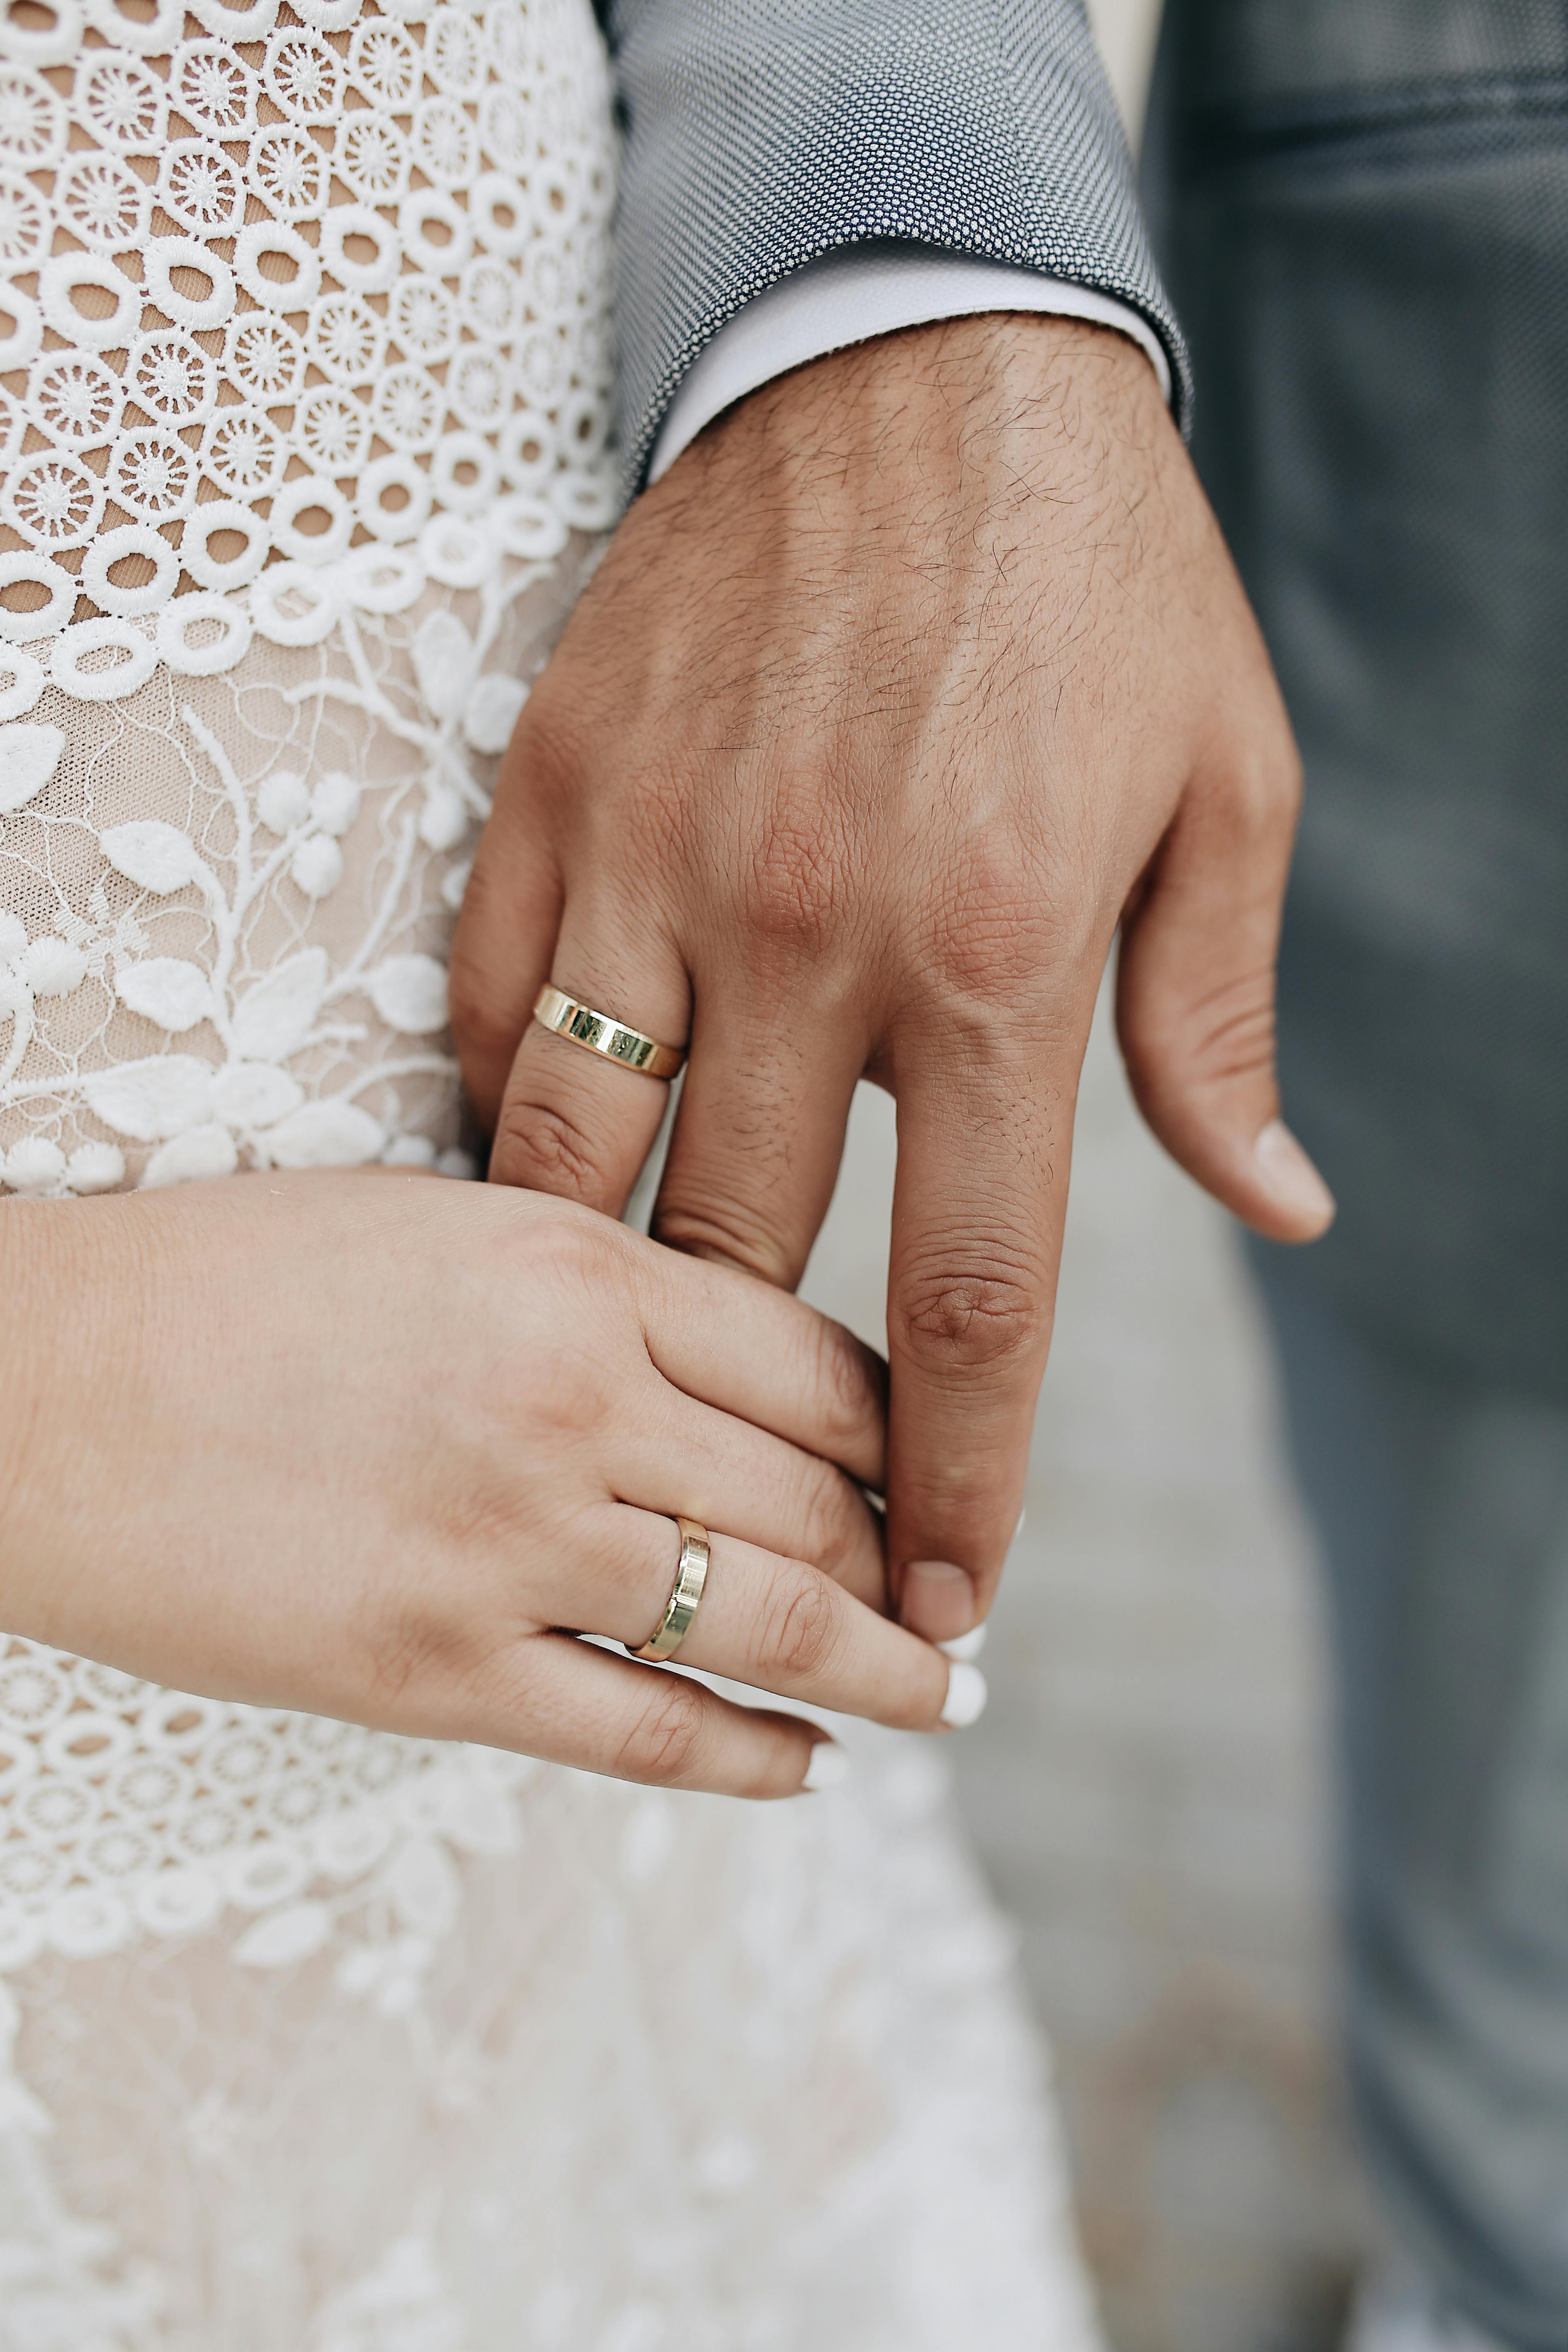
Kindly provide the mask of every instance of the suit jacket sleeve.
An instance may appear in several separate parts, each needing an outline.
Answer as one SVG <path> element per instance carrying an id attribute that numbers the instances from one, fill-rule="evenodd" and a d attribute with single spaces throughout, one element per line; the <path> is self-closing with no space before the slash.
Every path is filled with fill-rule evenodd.
<path id="1" fill-rule="evenodd" d="M 1016 264 L 1121 299 L 1147 319 L 1169 352 L 1182 421 L 1190 392 L 1186 356 L 1145 240 L 1122 131 L 1079 0 L 596 0 L 611 53 L 625 140 L 616 236 L 620 433 L 628 491 L 641 487 L 661 420 L 688 367 L 729 318 L 770 285 L 821 254 L 862 241 L 897 239 Z"/>

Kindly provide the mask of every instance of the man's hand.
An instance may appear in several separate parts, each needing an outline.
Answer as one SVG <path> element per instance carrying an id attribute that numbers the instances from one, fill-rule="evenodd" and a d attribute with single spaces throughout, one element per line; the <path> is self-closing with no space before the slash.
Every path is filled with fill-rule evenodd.
<path id="1" fill-rule="evenodd" d="M 1142 1112 L 1180 1164 L 1251 1225 L 1282 1241 L 1314 1237 L 1332 1215 L 1327 1190 L 1276 1118 L 1272 966 L 1300 785 L 1292 739 L 1258 630 L 1144 356 L 1116 333 L 1058 319 L 1003 316 L 921 328 L 823 360 L 753 394 L 703 435 L 629 513 L 528 705 L 509 751 L 460 919 L 452 963 L 454 1024 L 467 1084 L 495 1136 L 491 1176 L 620 1213 L 658 1126 L 665 1088 L 596 1061 L 529 1020 L 544 980 L 661 1039 L 690 1039 L 690 1061 L 653 1226 L 661 1240 L 794 1286 L 831 1196 L 853 1087 L 865 1074 L 897 1097 L 900 1142 L 890 1276 L 889 1556 L 905 1621 L 934 1639 L 962 1632 L 986 1609 L 1017 1517 L 1032 1413 L 1049 1342 L 1078 1080 L 1099 980 L 1119 921 L 1121 1039 Z"/>

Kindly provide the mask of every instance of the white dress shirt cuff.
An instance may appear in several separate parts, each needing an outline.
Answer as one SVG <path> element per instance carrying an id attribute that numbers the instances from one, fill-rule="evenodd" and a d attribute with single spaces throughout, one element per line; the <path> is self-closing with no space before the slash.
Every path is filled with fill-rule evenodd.
<path id="1" fill-rule="evenodd" d="M 854 246 L 822 256 L 773 285 L 742 309 L 703 349 L 683 379 L 660 428 L 647 478 L 654 483 L 713 417 L 769 380 L 826 353 L 879 335 L 947 318 L 1005 310 L 1052 313 L 1091 320 L 1122 332 L 1145 351 L 1168 403 L 1172 391 L 1169 361 L 1156 332 L 1138 311 L 1111 297 L 1019 267 L 892 241 Z"/>

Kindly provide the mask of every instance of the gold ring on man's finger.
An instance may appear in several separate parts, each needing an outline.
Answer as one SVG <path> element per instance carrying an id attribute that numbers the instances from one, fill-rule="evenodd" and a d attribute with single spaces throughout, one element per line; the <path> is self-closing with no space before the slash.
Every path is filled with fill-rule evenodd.
<path id="1" fill-rule="evenodd" d="M 624 1068 L 658 1079 L 672 1079 L 686 1061 L 686 1048 L 667 1045 L 642 1032 L 574 999 L 550 982 L 541 989 L 533 1007 L 533 1017 L 550 1032 Z"/>

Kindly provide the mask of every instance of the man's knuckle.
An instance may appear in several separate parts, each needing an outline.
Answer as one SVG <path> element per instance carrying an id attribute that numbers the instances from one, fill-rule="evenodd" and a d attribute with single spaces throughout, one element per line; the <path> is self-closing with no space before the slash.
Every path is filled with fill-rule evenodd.
<path id="1" fill-rule="evenodd" d="M 746 1216 L 734 1203 L 723 1216 L 709 1207 L 676 1197 L 660 1201 L 653 1228 L 654 1238 L 665 1246 L 716 1263 L 737 1267 L 776 1286 L 788 1286 L 795 1272 L 787 1245 L 762 1219 Z"/>
<path id="2" fill-rule="evenodd" d="M 1213 990 L 1193 1007 L 1183 1055 L 1191 1075 L 1203 1086 L 1222 1086 L 1273 1069 L 1276 1042 L 1275 1005 L 1271 974 L 1251 971 Z"/>
<path id="3" fill-rule="evenodd" d="M 455 937 L 448 964 L 448 1023 L 460 1055 L 490 1063 L 509 1061 L 516 1042 L 515 1033 L 500 1009 L 495 974 L 467 943 L 472 933 L 464 929 Z"/>
<path id="4" fill-rule="evenodd" d="M 689 770 L 654 758 L 645 763 L 611 814 L 622 839 L 620 849 L 630 870 L 640 875 L 673 876 L 690 869 L 692 862 L 693 799 L 692 777 Z"/>
<path id="5" fill-rule="evenodd" d="M 1120 1024 L 1120 1042 L 1130 1082 L 1140 1102 L 1167 1103 L 1179 1097 L 1217 1089 L 1273 1071 L 1276 1048 L 1276 1011 L 1272 971 L 1261 965 L 1218 977 L 1209 977 L 1183 998 L 1162 1005 L 1142 1005 L 1137 1017 Z"/>
<path id="6" fill-rule="evenodd" d="M 1016 1003 L 1022 991 L 1037 977 L 1050 954 L 1046 908 L 1039 882 L 1021 856 L 994 849 L 969 856 L 962 871 L 949 876 L 929 918 L 926 952 L 938 982 L 947 995 L 980 1005 Z"/>
<path id="7" fill-rule="evenodd" d="M 605 1189 L 609 1173 L 607 1154 L 602 1141 L 568 1113 L 556 1107 L 514 1097 L 503 1104 L 493 1144 L 493 1161 L 498 1171 L 509 1182 L 537 1182 L 545 1190 L 565 1190 L 583 1196 L 596 1196 Z"/>
<path id="8" fill-rule="evenodd" d="M 1010 1273 L 997 1265 L 986 1270 L 940 1268 L 919 1272 L 903 1286 L 898 1307 L 898 1323 L 906 1350 L 920 1367 L 938 1373 L 1000 1370 L 1037 1350 L 1048 1332 L 1048 1310 L 1041 1285 L 1021 1272 Z"/>
<path id="9" fill-rule="evenodd" d="M 1124 1010 L 1118 1023 L 1118 1042 L 1130 1085 L 1139 1101 L 1144 1100 L 1149 1088 L 1159 1084 L 1172 1055 L 1173 1042 L 1167 1024 L 1152 1021 L 1146 1007 L 1140 1004 L 1135 1017 Z"/>
<path id="10" fill-rule="evenodd" d="M 535 688 L 514 733 L 507 756 L 508 769 L 522 778 L 532 794 L 547 803 L 558 795 L 574 795 L 594 760 L 595 719 L 589 705 L 578 695 L 557 691 L 548 676 Z"/>
<path id="11" fill-rule="evenodd" d="M 844 899 L 845 879 L 836 835 L 819 803 L 802 806 L 790 803 L 773 809 L 756 833 L 743 877 L 741 911 L 750 937 L 759 945 L 792 953 L 819 947 L 832 933 Z"/>
<path id="12" fill-rule="evenodd" d="M 1226 821 L 1234 841 L 1243 848 L 1264 850 L 1289 843 L 1293 835 L 1302 792 L 1303 775 L 1300 751 L 1289 732 L 1280 739 L 1250 740 L 1237 747 L 1225 770 L 1225 799 Z"/>

